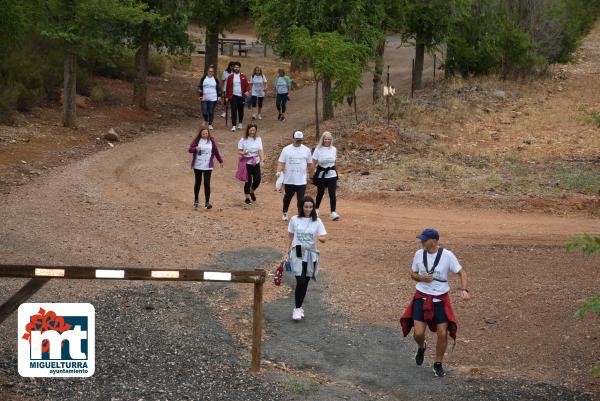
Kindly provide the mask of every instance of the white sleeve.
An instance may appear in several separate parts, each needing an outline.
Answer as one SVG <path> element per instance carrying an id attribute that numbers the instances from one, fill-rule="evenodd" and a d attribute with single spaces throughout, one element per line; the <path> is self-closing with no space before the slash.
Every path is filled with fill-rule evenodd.
<path id="1" fill-rule="evenodd" d="M 317 160 L 318 162 L 319 154 L 319 149 L 321 149 L 317 147 L 314 151 L 312 155 L 312 160 Z"/>
<path id="2" fill-rule="evenodd" d="M 278 162 L 283 163 L 287 162 L 286 161 L 286 149 L 285 147 L 282 151 L 278 160 Z"/>
<path id="3" fill-rule="evenodd" d="M 295 216 L 291 218 L 288 225 L 288 232 L 293 234 L 294 232 L 295 234 L 295 226 L 296 216 Z"/>
<path id="4" fill-rule="evenodd" d="M 412 266 L 412 270 L 414 273 L 418 273 L 419 271 L 418 263 L 419 263 L 421 258 L 419 258 L 419 251 L 417 251 L 413 259 Z"/>
<path id="5" fill-rule="evenodd" d="M 310 151 L 311 150 L 307 148 L 306 157 L 307 164 L 312 164 L 312 156 Z"/>
<path id="6" fill-rule="evenodd" d="M 317 233 L 319 236 L 323 236 L 327 235 L 327 233 L 323 223 L 321 219 L 319 217 L 317 220 Z"/>
<path id="7" fill-rule="evenodd" d="M 262 139 L 260 138 L 258 138 L 259 144 L 259 149 L 262 150 L 263 150 L 263 148 Z"/>
<path id="8" fill-rule="evenodd" d="M 450 266 L 450 270 L 455 273 L 459 273 L 462 268 L 456 257 L 453 253 L 449 252 Z"/>
<path id="9" fill-rule="evenodd" d="M 238 148 L 239 150 L 243 150 L 244 146 L 244 138 L 241 138 L 239 142 L 238 143 Z"/>

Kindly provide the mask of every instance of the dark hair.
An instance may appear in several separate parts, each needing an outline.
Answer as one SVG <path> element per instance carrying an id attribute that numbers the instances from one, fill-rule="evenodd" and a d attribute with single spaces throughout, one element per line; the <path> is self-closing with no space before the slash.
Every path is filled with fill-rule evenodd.
<path id="1" fill-rule="evenodd" d="M 233 66 L 237 66 L 241 67 L 241 63 L 239 61 L 236 61 L 232 62 L 232 68 Z"/>
<path id="2" fill-rule="evenodd" d="M 228 64 L 226 71 L 229 73 L 231 73 L 234 62 L 232 61 L 231 60 Z"/>
<path id="3" fill-rule="evenodd" d="M 203 131 L 206 130 L 208 131 L 208 138 L 209 142 L 211 139 L 211 135 L 210 131 L 207 127 L 201 126 L 198 131 L 197 135 L 193 142 L 196 145 L 194 146 L 198 146 L 199 140 L 200 142 L 201 136 Z"/>
<path id="4" fill-rule="evenodd" d="M 255 136 L 257 139 L 258 135 L 258 128 L 256 124 L 250 123 L 252 124 L 248 124 L 246 129 L 244 138 L 247 139 L 249 136 L 249 132 L 250 128 L 256 128 L 256 132 Z"/>
<path id="5" fill-rule="evenodd" d="M 310 217 L 312 221 L 316 221 L 318 217 L 316 211 L 315 203 L 314 199 L 310 196 L 305 196 L 302 201 L 301 205 L 299 205 L 298 216 L 301 217 Z M 313 208 L 310 216 L 305 216 L 304 213 L 304 203 L 309 202 L 313 204 Z"/>

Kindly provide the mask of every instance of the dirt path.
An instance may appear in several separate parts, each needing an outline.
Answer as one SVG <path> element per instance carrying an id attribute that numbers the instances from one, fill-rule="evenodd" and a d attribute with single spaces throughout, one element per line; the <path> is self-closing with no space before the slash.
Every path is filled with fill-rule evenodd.
<path id="1" fill-rule="evenodd" d="M 599 221 L 583 217 L 563 218 L 535 214 L 510 214 L 490 211 L 414 207 L 393 200 L 363 200 L 340 198 L 341 222 L 326 222 L 331 242 L 323 247 L 325 278 L 309 289 L 305 326 L 290 324 L 291 302 L 284 298 L 266 306 L 267 329 L 272 338 L 266 344 L 266 356 L 300 368 L 312 367 L 332 377 L 339 385 L 325 386 L 313 396 L 351 392 L 343 383 L 353 383 L 370 389 L 353 395 L 356 399 L 407 399 L 423 390 L 430 396 L 452 390 L 446 385 L 459 380 L 459 373 L 477 366 L 485 380 L 492 373 L 559 381 L 566 367 L 582 374 L 590 360 L 598 359 L 597 332 L 572 317 L 572 310 L 557 305 L 569 303 L 576 307 L 576 300 L 598 290 L 600 271 L 590 271 L 588 281 L 569 283 L 569 272 L 561 267 L 585 269 L 600 259 L 567 254 L 561 246 L 573 233 L 600 232 Z M 63 167 L 0 198 L 0 262 L 182 267 L 212 263 L 226 251 L 271 246 L 273 259 L 248 259 L 248 268 L 273 260 L 284 245 L 286 225 L 280 221 L 281 195 L 274 192 L 269 180 L 258 190 L 258 203 L 251 207 L 243 207 L 242 185 L 234 179 L 238 135 L 225 130 L 222 118 L 216 124 L 216 136 L 225 159 L 225 169 L 217 168 L 213 176 L 213 211 L 194 211 L 191 209 L 193 175 L 189 167 L 190 157 L 186 151 L 198 125 L 196 120 L 182 120 L 180 126 L 124 144 Z M 470 306 L 457 302 L 458 315 L 464 323 L 463 333 L 452 362 L 455 370 L 448 381 L 433 383 L 428 371 L 418 370 L 412 364 L 413 343 L 400 337 L 395 321 L 413 285 L 405 278 L 416 245 L 413 236 L 425 226 L 437 226 L 448 240 L 444 244 L 453 248 L 471 273 L 474 298 Z M 312 122 L 312 87 L 293 92 L 287 120 L 283 123 L 274 120 L 274 107 L 270 102 L 264 113 L 268 119 L 261 121 L 260 133 L 268 149 L 285 143 L 295 129 L 302 129 Z M 393 79 L 406 83 L 411 49 L 399 49 L 391 60 Z M 56 301 L 70 297 L 82 298 L 81 289 L 72 284 L 62 284 L 44 293 Z M 108 290 L 103 284 L 90 283 L 84 291 L 91 296 Z M 0 338 L 12 342 L 13 326 L 0 326 Z M 527 335 L 532 338 L 523 342 L 523 333 L 515 329 L 534 321 L 535 325 Z M 565 362 L 552 355 L 559 348 L 563 355 L 572 352 L 574 361 Z M 358 101 L 366 103 L 370 95 L 370 83 L 362 91 Z M 542 387 L 539 394 L 559 393 L 554 387 Z M 486 327 L 483 316 L 495 319 L 499 324 Z M 532 352 L 507 351 L 522 344 Z M 245 255 L 234 258 L 237 266 L 245 266 Z M 487 395 L 477 384 L 471 394 Z M 570 333 L 571 339 L 557 340 L 554 337 Z M 278 155 L 268 151 L 267 159 L 273 159 Z M 529 393 L 522 392 L 518 399 L 525 399 Z M 554 322 L 537 328 L 539 322 Z M 555 382 L 572 384 L 569 379 Z M 511 381 L 507 387 L 520 387 Z"/>

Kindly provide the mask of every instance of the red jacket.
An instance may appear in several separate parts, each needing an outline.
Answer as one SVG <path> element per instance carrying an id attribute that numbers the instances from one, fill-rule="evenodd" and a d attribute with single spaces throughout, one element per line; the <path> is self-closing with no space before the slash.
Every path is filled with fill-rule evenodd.
<path id="1" fill-rule="evenodd" d="M 453 311 L 449 295 L 447 293 L 440 295 L 433 295 L 422 293 L 417 290 L 400 320 L 400 324 L 405 337 L 409 334 L 414 324 L 412 315 L 413 311 L 413 304 L 415 299 L 419 299 L 426 298 L 423 305 L 425 321 L 432 332 L 436 332 L 437 328 L 434 319 L 434 311 L 433 298 L 441 299 L 444 303 L 445 314 L 448 320 L 448 331 L 451 337 L 456 341 L 457 325 L 456 318 Z"/>
<path id="2" fill-rule="evenodd" d="M 234 72 L 228 76 L 226 83 L 226 92 L 225 96 L 227 100 L 231 100 L 233 97 L 233 86 Z M 251 91 L 251 87 L 247 78 L 244 73 L 240 73 L 240 77 L 242 93 L 242 97 L 245 97 L 245 93 Z"/>

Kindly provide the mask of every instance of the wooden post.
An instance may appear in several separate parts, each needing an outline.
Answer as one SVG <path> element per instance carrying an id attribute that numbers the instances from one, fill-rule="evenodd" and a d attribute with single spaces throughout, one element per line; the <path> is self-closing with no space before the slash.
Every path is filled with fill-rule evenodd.
<path id="1" fill-rule="evenodd" d="M 0 324 L 18 308 L 21 304 L 25 302 L 48 282 L 51 278 L 32 278 L 14 295 L 3 304 L 0 307 Z"/>
<path id="2" fill-rule="evenodd" d="M 260 371 L 261 359 L 262 326 L 262 306 L 263 294 L 264 274 L 263 279 L 254 283 L 254 294 L 253 317 L 253 331 L 252 352 L 251 371 L 256 373 Z M 261 271 L 265 274 L 263 269 L 254 269 L 259 275 Z"/>

